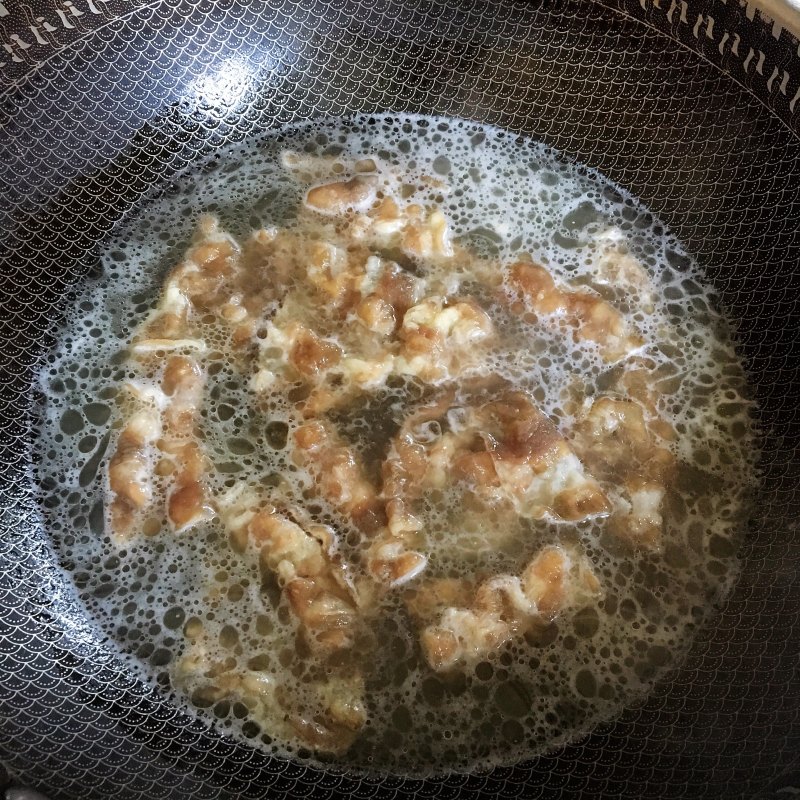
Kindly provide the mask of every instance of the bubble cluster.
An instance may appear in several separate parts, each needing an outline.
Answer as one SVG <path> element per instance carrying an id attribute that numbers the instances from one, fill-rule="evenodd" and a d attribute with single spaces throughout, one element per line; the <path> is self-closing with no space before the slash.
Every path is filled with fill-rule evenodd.
<path id="1" fill-rule="evenodd" d="M 674 425 L 681 476 L 669 503 L 663 553 L 630 552 L 591 520 L 576 525 L 523 520 L 499 537 L 499 550 L 485 547 L 485 536 L 454 526 L 462 499 L 455 490 L 430 499 L 428 513 L 431 569 L 450 576 L 514 570 L 548 541 L 577 542 L 591 559 L 604 588 L 604 599 L 535 630 L 477 664 L 443 676 L 425 666 L 402 602 L 391 596 L 363 642 L 369 724 L 340 762 L 354 769 L 419 774 L 506 764 L 567 742 L 647 693 L 659 677 L 679 663 L 699 625 L 732 584 L 755 454 L 744 373 L 700 271 L 658 220 L 631 196 L 592 170 L 565 162 L 553 150 L 503 131 L 453 119 L 384 115 L 293 126 L 217 156 L 164 189 L 114 235 L 103 254 L 103 274 L 80 297 L 38 381 L 44 397 L 37 442 L 39 496 L 56 549 L 93 618 L 118 644 L 130 667 L 223 729 L 276 753 L 318 762 L 319 757 L 261 727 L 245 702 L 210 695 L 200 680 L 175 684 L 176 667 L 201 635 L 212 656 L 267 675 L 299 698 L 320 665 L 296 643 L 296 627 L 274 578 L 253 553 L 232 547 L 216 519 L 181 536 L 151 529 L 120 543 L 110 536 L 105 523 L 106 467 L 122 418 L 116 399 L 123 382 L 137 376 L 125 353 L 133 332 L 157 301 L 163 273 L 180 258 L 201 212 L 213 212 L 235 236 L 260 226 L 289 226 L 304 185 L 320 176 L 286 173 L 279 155 L 287 149 L 333 162 L 378 157 L 448 215 L 459 241 L 501 264 L 528 253 L 560 280 L 598 290 L 632 320 L 650 344 L 646 355 L 663 370 L 658 411 Z M 211 461 L 214 492 L 244 481 L 257 487 L 282 485 L 315 520 L 346 527 L 334 510 L 310 492 L 311 480 L 290 460 L 291 401 L 277 394 L 256 412 L 235 364 L 212 359 L 200 430 Z M 605 391 L 616 375 L 589 342 L 575 343 L 563 332 L 512 316 L 476 287 L 475 293 L 496 319 L 504 343 L 493 354 L 490 369 L 531 392 L 542 409 L 568 432 L 586 399 Z M 383 392 L 341 414 L 338 425 L 371 465 L 422 391 L 414 380 L 392 379 Z M 652 296 L 597 281 L 605 241 L 642 263 L 657 287 Z"/>

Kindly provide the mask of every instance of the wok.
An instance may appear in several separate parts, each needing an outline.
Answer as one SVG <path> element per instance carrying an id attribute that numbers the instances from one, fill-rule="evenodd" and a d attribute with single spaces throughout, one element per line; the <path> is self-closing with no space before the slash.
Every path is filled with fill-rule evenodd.
<path id="1" fill-rule="evenodd" d="M 553 0 L 532 3 L 269 0 L 71 0 L 34 0 L 24 6 L 0 2 L 0 162 L 2 254 L 0 308 L 0 757 L 13 776 L 57 797 L 398 797 L 766 797 L 791 784 L 800 751 L 800 598 L 798 592 L 800 490 L 798 336 L 800 281 L 800 49 L 792 33 L 753 7 L 729 0 Z M 376 775 L 358 777 L 277 759 L 206 727 L 133 675 L 86 612 L 79 594 L 59 566 L 31 490 L 31 435 L 34 415 L 33 375 L 50 348 L 76 287 L 99 270 L 98 248 L 122 216 L 187 166 L 229 145 L 285 122 L 385 109 L 466 117 L 533 137 L 606 174 L 658 213 L 701 264 L 718 291 L 722 310 L 735 322 L 763 436 L 758 499 L 742 550 L 742 572 L 731 596 L 696 640 L 686 661 L 641 704 L 580 740 L 513 768 L 424 780 Z"/>

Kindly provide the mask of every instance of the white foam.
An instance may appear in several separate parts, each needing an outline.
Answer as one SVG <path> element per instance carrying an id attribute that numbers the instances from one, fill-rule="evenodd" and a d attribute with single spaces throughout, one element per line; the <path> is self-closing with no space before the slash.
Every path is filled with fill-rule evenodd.
<path id="1" fill-rule="evenodd" d="M 651 345 L 645 352 L 659 364 L 672 364 L 681 387 L 661 399 L 661 411 L 681 430 L 675 452 L 696 469 L 692 479 L 707 481 L 707 491 L 688 490 L 669 518 L 665 556 L 629 555 L 610 544 L 598 520 L 569 529 L 544 520 L 511 530 L 503 555 L 475 547 L 475 532 L 452 530 L 458 493 L 445 494 L 428 509 L 430 568 L 448 574 L 516 569 L 545 543 L 560 538 L 579 540 L 597 565 L 607 596 L 599 608 L 588 608 L 452 680 L 433 675 L 421 662 L 399 602 L 375 634 L 384 643 L 369 660 L 375 670 L 367 676 L 371 723 L 343 761 L 354 768 L 422 772 L 508 763 L 572 738 L 649 690 L 656 678 L 679 660 L 704 614 L 727 589 L 736 571 L 735 553 L 754 452 L 742 371 L 697 266 L 632 197 L 594 172 L 562 162 L 551 150 L 494 129 L 454 120 L 389 115 L 295 127 L 218 157 L 215 168 L 186 175 L 169 195 L 151 202 L 116 234 L 103 255 L 105 277 L 85 290 L 39 380 L 46 399 L 38 443 L 42 505 L 57 549 L 97 623 L 119 643 L 141 674 L 166 686 L 172 667 L 187 647 L 180 628 L 192 615 L 203 619 L 211 640 L 218 641 L 227 625 L 237 630 L 239 663 L 262 657 L 266 674 L 300 692 L 292 619 L 272 607 L 254 555 L 233 553 L 215 521 L 178 537 L 166 533 L 116 546 L 103 528 L 104 473 L 108 457 L 97 454 L 121 418 L 113 398 L 125 381 L 154 386 L 155 376 L 137 374 L 119 354 L 157 300 L 162 272 L 179 257 L 202 210 L 217 213 L 225 227 L 241 236 L 257 225 L 283 226 L 305 188 L 279 164 L 283 149 L 355 160 L 377 154 L 420 186 L 431 173 L 449 183 L 449 193 L 436 186 L 425 189 L 427 201 L 441 204 L 455 224 L 455 235 L 502 262 L 528 251 L 560 280 L 606 288 L 618 306 L 632 313 L 652 302 L 652 312 L 638 314 L 636 324 Z M 259 486 L 266 475 L 279 476 L 301 503 L 312 482 L 276 446 L 293 418 L 287 399 L 275 394 L 262 418 L 250 412 L 248 383 L 223 363 L 209 378 L 209 396 L 202 423 L 218 493 L 243 482 Z M 597 390 L 607 367 L 591 344 L 565 345 L 563 334 L 508 318 L 503 324 L 509 337 L 524 337 L 529 352 L 496 352 L 491 369 L 527 387 L 566 431 L 576 420 L 567 395 Z M 607 243 L 628 248 L 656 280 L 658 295 L 614 294 L 613 285 L 602 287 L 595 277 Z M 282 754 L 298 755 L 294 743 L 263 737 L 229 703 L 216 706 L 219 725 Z M 352 434 L 367 443 L 375 420 L 351 420 Z M 324 502 L 315 500 L 317 521 L 342 523 Z M 413 396 L 413 382 L 392 390 L 399 400 Z"/>

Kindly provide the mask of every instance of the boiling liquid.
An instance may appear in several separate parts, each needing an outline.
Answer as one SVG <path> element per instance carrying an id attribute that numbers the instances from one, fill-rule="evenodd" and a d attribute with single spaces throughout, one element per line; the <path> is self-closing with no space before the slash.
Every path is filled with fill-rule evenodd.
<path id="1" fill-rule="evenodd" d="M 576 542 L 588 556 L 603 587 L 604 599 L 567 614 L 479 662 L 442 676 L 425 664 L 399 592 L 389 593 L 357 657 L 365 671 L 369 723 L 346 754 L 334 760 L 355 769 L 422 774 L 511 763 L 574 738 L 647 693 L 659 677 L 679 663 L 701 621 L 731 587 L 756 453 L 742 368 L 698 268 L 647 209 L 596 172 L 562 163 L 551 150 L 491 128 L 445 118 L 383 116 L 292 127 L 216 158 L 185 176 L 121 227 L 102 253 L 104 276 L 87 288 L 71 312 L 57 347 L 39 376 L 45 401 L 37 444 L 42 511 L 59 555 L 94 620 L 118 645 L 132 668 L 220 727 L 275 753 L 317 762 L 332 760 L 263 728 L 235 697 L 209 700 L 201 681 L 175 680 L 177 665 L 191 649 L 184 631 L 202 623 L 213 656 L 263 673 L 292 692 L 303 693 L 303 679 L 319 667 L 297 643 L 296 626 L 274 578 L 260 570 L 257 553 L 233 551 L 218 519 L 180 535 L 152 530 L 119 543 L 106 529 L 107 463 L 123 420 L 116 401 L 124 381 L 143 376 L 125 353 L 134 331 L 157 302 L 164 273 L 181 257 L 201 211 L 215 213 L 225 228 L 240 237 L 259 226 L 290 226 L 306 185 L 279 165 L 282 150 L 355 159 L 377 156 L 416 185 L 435 175 L 452 189 L 430 188 L 425 200 L 442 206 L 460 243 L 503 265 L 528 252 L 558 279 L 574 286 L 595 286 L 603 238 L 611 230 L 654 278 L 653 310 L 645 312 L 645 297 L 599 286 L 648 340 L 646 352 L 670 377 L 658 409 L 678 433 L 679 476 L 666 507 L 662 553 L 634 552 L 606 532 L 603 519 L 572 523 L 518 520 L 495 541 L 458 523 L 459 497 L 451 493 L 426 499 L 428 574 L 455 576 L 518 571 L 548 542 Z M 312 481 L 289 457 L 291 431 L 298 421 L 291 402 L 279 392 L 256 410 L 247 380 L 230 361 L 211 362 L 200 430 L 214 468 L 210 477 L 214 494 L 236 485 L 280 486 L 315 518 L 345 531 L 348 523 L 311 491 Z M 527 325 L 475 289 L 502 334 L 486 367 L 526 389 L 567 434 L 583 398 L 604 392 L 621 368 L 608 366 L 589 342 L 578 345 L 543 325 Z M 375 478 L 388 441 L 425 388 L 417 381 L 397 378 L 368 400 L 333 416 L 342 434 L 357 447 Z"/>

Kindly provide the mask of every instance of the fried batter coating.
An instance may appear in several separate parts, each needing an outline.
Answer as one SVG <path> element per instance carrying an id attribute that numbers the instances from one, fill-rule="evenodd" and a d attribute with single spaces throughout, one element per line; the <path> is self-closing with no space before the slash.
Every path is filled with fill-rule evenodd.
<path id="1" fill-rule="evenodd" d="M 278 581 L 274 598 L 299 654 L 326 671 L 282 686 L 268 670 L 246 668 L 219 655 L 204 629 L 187 636 L 191 647 L 175 670 L 180 685 L 198 688 L 211 701 L 238 698 L 265 729 L 319 751 L 341 755 L 367 725 L 365 669 L 356 662 L 378 600 L 398 589 L 416 629 L 423 658 L 434 672 L 447 672 L 489 657 L 506 644 L 602 597 L 602 587 L 587 556 L 572 544 L 520 544 L 521 535 L 570 524 L 608 515 L 607 529 L 640 548 L 659 549 L 663 533 L 663 506 L 677 467 L 669 444 L 675 433 L 662 413 L 662 389 L 639 333 L 615 305 L 628 290 L 649 314 L 652 286 L 646 270 L 611 236 L 599 243 L 598 271 L 590 289 L 560 285 L 543 266 L 522 259 L 505 267 L 460 246 L 443 211 L 376 158 L 353 160 L 285 153 L 284 166 L 307 187 L 295 222 L 287 228 L 261 228 L 238 244 L 212 217 L 203 218 L 189 250 L 165 280 L 160 302 L 132 338 L 131 354 L 147 378 L 130 384 L 130 406 L 109 465 L 112 529 L 119 535 L 131 532 L 158 501 L 173 532 L 179 534 L 217 513 L 236 553 L 250 553 L 263 581 Z M 201 411 L 212 359 L 226 358 L 250 388 L 255 415 L 263 412 L 279 393 L 286 400 L 292 461 L 304 471 L 294 489 L 332 509 L 336 527 L 318 524 L 283 493 L 241 481 L 228 491 L 219 487 L 202 444 Z M 494 373 L 491 359 L 520 325 L 508 313 L 566 335 L 571 343 L 592 343 L 608 367 L 605 383 L 567 437 L 519 384 Z M 419 389 L 415 407 L 390 409 L 379 423 L 386 449 L 366 462 L 337 425 L 349 403 L 378 400 L 399 386 Z M 477 567 L 471 579 L 442 576 L 434 547 L 443 534 L 481 540 L 473 552 L 520 559 L 497 574 Z M 431 505 L 443 496 L 454 508 L 440 527 Z M 576 413 L 587 394 L 577 382 L 566 413 Z"/>
<path id="2" fill-rule="evenodd" d="M 588 340 L 598 344 L 603 359 L 609 362 L 616 362 L 636 351 L 643 343 L 641 336 L 629 326 L 620 312 L 597 295 L 558 287 L 550 273 L 541 265 L 520 261 L 509 267 L 508 283 L 518 299 L 510 304 L 511 310 L 520 315 L 533 312 L 536 316 L 555 320 L 563 319 L 572 330 L 576 340 Z"/>
<path id="3" fill-rule="evenodd" d="M 660 549 L 663 529 L 662 506 L 667 488 L 674 478 L 676 467 L 675 457 L 659 433 L 668 433 L 662 419 L 648 417 L 644 407 L 638 400 L 604 396 L 594 401 L 588 411 L 576 427 L 572 442 L 582 458 L 598 477 L 617 487 L 618 496 L 609 524 L 609 529 L 636 546 L 652 550 Z"/>
<path id="4" fill-rule="evenodd" d="M 390 529 L 395 526 L 394 517 L 407 512 L 413 503 L 427 488 L 439 488 L 455 479 L 468 479 L 476 491 L 506 496 L 521 516 L 536 519 L 547 515 L 563 520 L 576 521 L 609 511 L 608 501 L 596 481 L 592 479 L 551 420 L 538 409 L 530 397 L 523 392 L 505 391 L 489 402 L 456 402 L 452 391 L 410 416 L 395 439 L 384 467 L 384 495 L 387 499 Z"/>
<path id="5" fill-rule="evenodd" d="M 235 659 L 216 658 L 210 654 L 218 650 L 199 619 L 187 624 L 186 634 L 191 646 L 172 671 L 176 685 L 189 690 L 207 705 L 225 699 L 240 701 L 247 707 L 253 720 L 272 736 L 299 739 L 306 747 L 336 755 L 346 752 L 367 722 L 364 680 L 358 673 L 338 672 L 324 678 L 303 682 L 280 680 L 269 671 L 237 667 Z"/>
<path id="6" fill-rule="evenodd" d="M 419 624 L 424 625 L 420 637 L 423 655 L 434 671 L 447 671 L 462 663 L 472 663 L 485 657 L 513 638 L 521 635 L 532 626 L 550 621 L 569 608 L 577 608 L 582 604 L 600 596 L 600 584 L 584 556 L 560 546 L 550 546 L 540 551 L 529 563 L 520 576 L 501 574 L 485 579 L 474 591 L 467 581 L 435 580 L 423 586 L 407 600 L 407 607 Z"/>
<path id="7" fill-rule="evenodd" d="M 358 605 L 347 566 L 338 552 L 335 533 L 325 526 L 315 525 L 305 529 L 252 492 L 235 489 L 219 500 L 220 513 L 229 535 L 239 539 L 245 538 L 259 549 L 262 564 L 277 575 L 291 609 L 301 624 L 312 649 L 325 653 L 351 647 L 359 619 Z"/>

